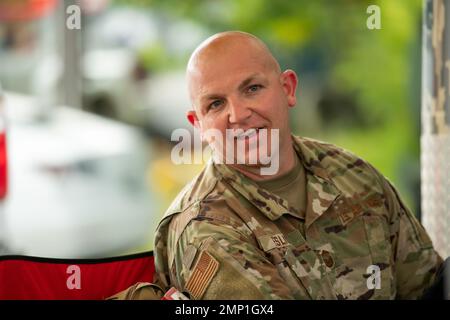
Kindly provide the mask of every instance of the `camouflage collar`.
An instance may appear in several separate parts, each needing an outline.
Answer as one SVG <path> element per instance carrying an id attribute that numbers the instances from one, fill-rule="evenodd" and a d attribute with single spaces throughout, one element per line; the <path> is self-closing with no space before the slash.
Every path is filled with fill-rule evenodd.
<path id="1" fill-rule="evenodd" d="M 330 150 L 326 155 L 320 152 L 315 146 L 318 142 L 311 139 L 303 138 L 292 135 L 293 144 L 294 148 L 301 160 L 307 172 L 307 198 L 306 221 L 306 229 L 326 211 L 340 194 L 339 190 L 335 186 L 328 173 L 328 170 L 322 164 L 321 160 L 326 156 L 333 156 Z"/>
<path id="2" fill-rule="evenodd" d="M 307 205 L 305 217 L 306 228 L 310 225 L 326 211 L 340 194 L 332 182 L 326 170 L 321 164 L 321 155 L 308 144 L 308 140 L 298 137 L 292 136 L 293 144 L 294 148 L 305 168 L 306 172 L 307 184 L 306 188 L 307 196 Z M 285 214 L 290 214 L 298 218 L 302 218 L 298 209 L 288 206 L 287 201 L 268 191 L 262 188 L 250 179 L 231 167 L 223 164 L 213 164 L 219 176 L 218 178 L 223 180 L 255 206 L 265 215 L 271 220 L 275 220 Z"/>

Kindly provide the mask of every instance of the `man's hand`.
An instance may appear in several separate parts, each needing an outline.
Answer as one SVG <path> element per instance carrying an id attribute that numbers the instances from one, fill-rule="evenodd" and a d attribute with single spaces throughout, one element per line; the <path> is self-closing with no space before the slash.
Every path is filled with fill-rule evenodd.
<path id="1" fill-rule="evenodd" d="M 106 300 L 160 300 L 164 295 L 164 291 L 158 286 L 154 284 L 145 282 L 138 282 L 130 287 L 110 297 L 106 298 Z"/>

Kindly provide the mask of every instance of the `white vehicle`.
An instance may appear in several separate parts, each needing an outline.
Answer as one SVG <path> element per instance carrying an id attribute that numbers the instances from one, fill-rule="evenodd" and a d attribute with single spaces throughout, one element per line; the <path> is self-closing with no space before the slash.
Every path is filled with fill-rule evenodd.
<path id="1" fill-rule="evenodd" d="M 158 216 L 152 210 L 156 205 L 145 179 L 145 174 L 150 154 L 147 142 L 138 130 L 129 126 L 85 112 L 57 105 L 46 120 L 36 120 L 32 115 L 34 103 L 33 98 L 7 93 L 4 102 L 8 124 L 8 141 L 9 187 L 8 196 L 4 202 L 0 225 L 3 241 L 11 254 L 59 258 L 90 258 L 111 256 L 150 250 Z M 0 195 L 2 189 L 0 175 Z"/>

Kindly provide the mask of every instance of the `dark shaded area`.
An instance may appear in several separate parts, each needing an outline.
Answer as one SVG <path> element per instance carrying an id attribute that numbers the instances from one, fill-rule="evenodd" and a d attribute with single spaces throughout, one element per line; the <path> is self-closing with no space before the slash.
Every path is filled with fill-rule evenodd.
<path id="1" fill-rule="evenodd" d="M 116 119 L 117 117 L 114 104 L 112 100 L 106 95 L 98 95 L 90 97 L 83 96 L 83 104 L 85 107 L 85 109 L 98 115 L 113 119 Z"/>
<path id="2" fill-rule="evenodd" d="M 450 299 L 449 285 L 450 279 L 449 280 L 450 268 L 450 258 L 447 258 L 441 266 L 438 272 L 437 277 L 435 282 L 425 293 L 422 297 L 422 300 L 446 300 Z"/>
<path id="3" fill-rule="evenodd" d="M 345 127 L 349 126 L 357 128 L 366 128 L 374 125 L 381 120 L 379 118 L 371 119 L 363 112 L 363 108 L 358 103 L 356 92 L 344 92 L 331 88 L 324 89 L 318 102 L 318 108 L 322 121 L 328 126 Z"/>

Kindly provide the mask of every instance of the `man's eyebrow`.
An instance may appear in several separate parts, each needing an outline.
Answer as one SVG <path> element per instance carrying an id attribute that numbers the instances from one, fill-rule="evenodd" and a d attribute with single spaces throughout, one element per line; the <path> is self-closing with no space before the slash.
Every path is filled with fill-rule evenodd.
<path id="1" fill-rule="evenodd" d="M 206 95 L 202 97 L 201 97 L 200 101 L 203 102 L 209 101 L 212 100 L 219 100 L 223 98 L 224 97 L 218 94 L 209 94 L 207 95 Z"/>
<path id="2" fill-rule="evenodd" d="M 248 77 L 239 84 L 238 89 L 239 90 L 243 90 L 247 86 L 253 81 L 259 77 L 260 77 L 260 74 L 256 73 Z M 207 101 L 214 100 L 218 100 L 223 99 L 223 96 L 219 94 L 208 94 L 204 96 L 203 95 L 200 99 L 200 102 L 203 103 Z"/>
<path id="3" fill-rule="evenodd" d="M 253 74 L 241 82 L 238 87 L 238 91 L 239 89 L 240 91 L 244 89 L 256 78 L 258 78 L 259 74 Z"/>

